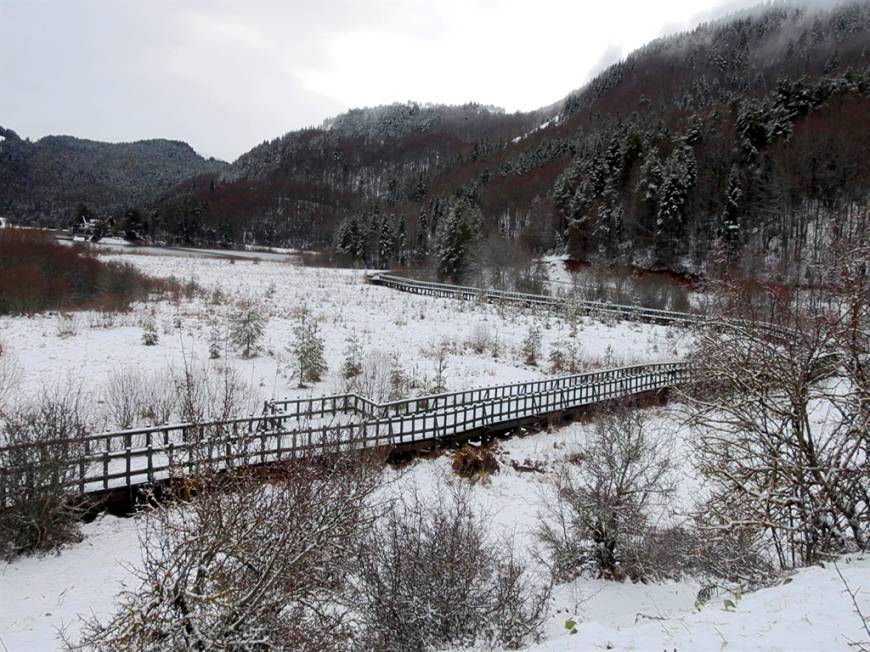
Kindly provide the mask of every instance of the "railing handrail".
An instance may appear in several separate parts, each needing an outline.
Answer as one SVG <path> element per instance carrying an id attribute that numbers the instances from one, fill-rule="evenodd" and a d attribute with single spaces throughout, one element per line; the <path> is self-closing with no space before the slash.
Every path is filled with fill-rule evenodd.
<path id="1" fill-rule="evenodd" d="M 193 468 L 204 461 L 203 453 L 208 452 L 208 462 L 246 460 L 244 464 L 261 463 L 273 456 L 294 455 L 327 450 L 329 443 L 325 438 L 330 432 L 341 430 L 351 438 L 340 445 L 387 446 L 441 440 L 478 429 L 504 425 L 529 416 L 541 417 L 552 412 L 662 389 L 681 384 L 692 377 L 688 363 L 660 363 L 646 373 L 620 376 L 612 374 L 590 383 L 568 385 L 525 394 L 508 394 L 474 402 L 446 406 L 438 413 L 424 411 L 381 415 L 376 419 L 337 426 L 331 424 L 288 429 L 284 423 L 288 417 L 277 414 L 228 421 L 232 423 L 257 421 L 266 424 L 267 428 L 212 436 L 207 432 L 192 439 L 127 442 L 123 448 L 85 451 L 73 459 L 65 460 L 64 467 L 75 470 L 75 476 L 65 481 L 66 486 L 77 487 L 81 493 L 110 488 L 110 483 L 120 480 L 127 486 L 154 481 L 157 475 L 173 468 L 173 453 L 177 465 Z M 0 500 L 5 500 L 6 492 L 27 476 L 28 470 L 26 466 L 0 469 Z M 120 437 L 125 438 L 135 431 L 120 431 Z M 291 439 L 292 447 L 281 446 L 286 439 Z M 12 478 L 14 483 L 7 485 L 7 478 Z M 167 432 L 174 429 L 170 426 L 162 429 Z M 154 430 L 144 429 L 145 434 Z"/>
<path id="2" fill-rule="evenodd" d="M 477 288 L 470 286 L 455 285 L 409 279 L 391 274 L 375 273 L 368 278 L 372 281 L 378 283 L 384 281 L 414 287 L 427 287 L 447 292 L 475 294 L 483 298 L 490 297 L 516 298 L 528 301 L 551 304 L 565 303 L 563 298 L 520 292 Z M 594 310 L 607 312 L 634 313 L 642 313 L 678 321 L 698 321 L 704 318 L 700 315 L 681 311 L 676 311 L 645 307 L 637 304 L 622 304 L 605 302 L 586 299 L 574 299 L 578 306 L 584 307 Z"/>
<path id="3" fill-rule="evenodd" d="M 368 404 L 379 411 L 410 403 L 420 403 L 426 401 L 434 402 L 451 397 L 496 390 L 504 390 L 531 385 L 555 384 L 608 375 L 615 375 L 622 372 L 651 370 L 684 366 L 690 364 L 686 361 L 674 360 L 668 360 L 595 370 L 555 377 L 495 385 L 491 385 L 435 394 L 417 396 L 380 403 L 355 393 L 305 398 L 291 398 L 267 401 L 268 405 L 275 407 L 283 405 L 300 404 L 315 402 L 324 402 L 335 399 L 343 400 L 355 398 Z"/>

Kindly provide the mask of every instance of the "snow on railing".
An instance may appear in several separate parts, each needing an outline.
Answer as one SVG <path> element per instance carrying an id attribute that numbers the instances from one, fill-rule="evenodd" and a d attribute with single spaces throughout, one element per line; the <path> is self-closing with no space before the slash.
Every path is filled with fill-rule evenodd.
<path id="1" fill-rule="evenodd" d="M 506 429 L 513 423 L 595 403 L 680 386 L 691 378 L 690 362 L 667 362 L 629 366 L 540 380 L 479 388 L 380 403 L 356 394 L 266 401 L 261 415 L 200 423 L 184 423 L 93 434 L 66 442 L 43 442 L 34 446 L 67 443 L 76 446 L 79 453 L 66 461 L 63 473 L 67 486 L 83 493 L 147 484 L 167 478 L 172 472 L 193 473 L 201 465 L 223 467 L 266 463 L 324 452 L 334 445 L 337 434 L 346 446 L 393 447 L 443 441 L 490 430 Z M 524 293 L 490 290 L 412 280 L 384 273 L 371 274 L 369 282 L 404 291 L 432 296 L 505 303 L 559 310 L 565 309 L 565 299 Z M 624 319 L 679 324 L 706 323 L 703 315 L 584 300 L 575 302 L 578 308 L 592 314 L 613 314 Z M 0 467 L 0 505 L 5 504 L 10 493 L 27 487 L 35 469 Z M 794 331 L 770 324 L 753 323 L 782 338 L 793 335 Z M 723 323 L 737 328 L 747 323 L 731 319 Z"/>
<path id="2" fill-rule="evenodd" d="M 672 362 L 617 368 L 549 379 L 426 396 L 380 404 L 355 394 L 266 402 L 263 415 L 200 423 L 185 423 L 94 434 L 70 441 L 79 452 L 65 461 L 62 476 L 69 487 L 81 494 L 152 483 L 167 478 L 171 473 L 192 474 L 196 469 L 261 464 L 330 451 L 337 439 L 349 446 L 365 448 L 390 448 L 439 442 L 507 428 L 513 423 L 604 401 L 675 387 L 688 381 L 691 372 L 688 363 Z M 28 477 L 33 477 L 33 468 L 0 468 L 0 506 L 14 492 L 28 487 Z M 348 415 L 362 417 L 348 420 Z"/>
<path id="3" fill-rule="evenodd" d="M 414 280 L 390 274 L 376 273 L 367 277 L 370 283 L 408 292 L 433 296 L 492 302 L 510 303 L 530 307 L 541 307 L 560 310 L 567 306 L 568 301 L 564 298 L 518 292 L 494 290 Z M 704 317 L 691 313 L 649 308 L 638 305 L 619 304 L 577 299 L 573 301 L 576 308 L 589 314 L 613 315 L 629 320 L 688 324 L 702 322 Z"/>

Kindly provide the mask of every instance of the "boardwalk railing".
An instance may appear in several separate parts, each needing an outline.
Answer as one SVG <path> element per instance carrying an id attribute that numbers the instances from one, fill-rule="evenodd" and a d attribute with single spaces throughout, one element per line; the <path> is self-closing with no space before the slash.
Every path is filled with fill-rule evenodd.
<path id="1" fill-rule="evenodd" d="M 82 494 L 153 483 L 166 478 L 172 473 L 193 474 L 199 468 L 231 467 L 287 460 L 331 450 L 338 440 L 356 448 L 424 446 L 505 429 L 518 422 L 600 402 L 678 386 L 689 380 L 690 368 L 687 363 L 671 362 L 625 367 L 551 379 L 428 396 L 380 404 L 363 397 L 350 395 L 268 402 L 263 415 L 203 423 L 185 423 L 88 435 L 65 443 L 76 452 L 64 459 L 64 468 L 58 471 L 69 489 Z M 31 488 L 38 473 L 27 467 L 0 467 L 0 504 L 6 504 L 13 492 Z M 0 447 L 0 453 L 11 449 Z"/>
<path id="2" fill-rule="evenodd" d="M 496 303 L 502 303 L 527 307 L 538 307 L 553 310 L 564 310 L 567 305 L 566 298 L 506 291 L 495 290 L 420 281 L 389 274 L 377 273 L 369 276 L 369 282 L 402 291 L 421 295 Z M 691 313 L 648 308 L 637 305 L 625 305 L 578 299 L 572 301 L 577 309 L 588 314 L 607 315 L 632 321 L 644 321 L 669 324 L 692 324 L 701 322 L 704 317 Z"/>
<path id="3" fill-rule="evenodd" d="M 340 395 L 312 398 L 275 400 L 265 402 L 264 413 L 288 418 L 311 418 L 342 414 L 357 414 L 366 418 L 379 418 L 448 409 L 500 398 L 545 392 L 577 385 L 586 385 L 615 380 L 620 381 L 638 376 L 654 374 L 669 374 L 685 368 L 686 362 L 664 362 L 629 366 L 588 372 L 540 380 L 498 385 L 378 403 L 356 394 Z"/>
<path id="4" fill-rule="evenodd" d="M 95 434 L 67 441 L 42 442 L 23 446 L 66 449 L 62 468 L 53 468 L 51 482 L 60 481 L 72 491 L 87 493 L 154 483 L 174 473 L 191 474 L 206 464 L 208 468 L 260 464 L 333 450 L 338 440 L 342 446 L 371 447 L 419 446 L 505 429 L 518 422 L 608 400 L 679 386 L 690 380 L 691 366 L 683 361 L 623 367 L 530 382 L 508 384 L 380 403 L 356 394 L 267 401 L 261 415 L 203 423 L 184 423 Z M 562 298 L 424 282 L 381 273 L 370 276 L 370 282 L 414 294 L 563 310 L 567 302 Z M 704 317 L 687 313 L 589 301 L 576 301 L 577 308 L 592 314 L 611 315 L 621 319 L 676 324 L 700 323 Z M 45 474 L 32 465 L 0 467 L 0 505 L 6 505 L 14 493 L 31 490 Z M 776 337 L 792 337 L 795 332 L 769 324 L 752 324 L 763 327 Z M 0 447 L 0 458 L 39 459 L 39 455 L 14 455 L 13 447 Z M 731 326 L 744 323 L 730 320 Z"/>
<path id="5" fill-rule="evenodd" d="M 734 327 L 745 326 L 765 331 L 771 338 L 785 339 L 799 337 L 799 331 L 776 324 L 738 319 L 714 320 L 701 314 L 649 308 L 638 305 L 616 304 L 580 299 L 495 290 L 420 281 L 386 273 L 375 273 L 367 276 L 370 283 L 409 293 L 428 296 L 539 308 L 563 313 L 570 305 L 585 314 L 596 316 L 609 316 L 628 321 L 645 322 L 688 326 L 695 325 L 715 326 L 719 324 Z"/>

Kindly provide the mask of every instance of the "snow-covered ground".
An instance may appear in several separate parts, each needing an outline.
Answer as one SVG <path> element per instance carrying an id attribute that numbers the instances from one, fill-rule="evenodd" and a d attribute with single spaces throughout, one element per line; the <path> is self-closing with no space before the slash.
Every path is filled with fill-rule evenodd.
<path id="1" fill-rule="evenodd" d="M 530 649 L 539 651 L 572 650 L 850 650 L 847 639 L 862 640 L 860 623 L 833 565 L 800 571 L 786 583 L 744 596 L 720 595 L 698 609 L 694 605 L 699 585 L 692 581 L 639 584 L 583 579 L 556 587 L 542 643 Z M 21 559 L 0 568 L 0 648 L 11 652 L 55 649 L 59 627 L 74 637 L 78 627 L 78 614 L 108 615 L 112 611 L 113 597 L 122 585 L 137 586 L 129 567 L 140 562 L 135 520 L 106 516 L 84 527 L 85 540 L 62 551 L 60 555 Z M 575 445 L 587 435 L 589 426 L 574 423 L 556 431 L 511 438 L 498 443 L 500 470 L 486 481 L 473 484 L 472 495 L 477 507 L 491 515 L 496 535 L 511 534 L 526 551 L 536 543 L 533 532 L 550 471 L 576 449 Z M 424 493 L 442 491 L 445 482 L 455 481 L 449 452 L 435 459 L 420 459 L 401 471 L 388 470 L 389 475 L 403 474 L 399 481 L 417 484 Z M 870 585 L 870 558 L 853 557 L 838 563 L 852 589 Z M 648 409 L 654 427 L 674 430 L 681 445 L 678 407 Z M 519 472 L 511 464 L 533 464 L 546 472 Z M 865 612 L 870 611 L 870 595 L 861 592 L 858 600 Z M 564 627 L 567 619 L 576 621 L 575 635 Z M 735 606 L 726 608 L 724 600 L 729 598 Z M 678 504 L 690 498 L 686 490 Z"/>
<path id="2" fill-rule="evenodd" d="M 663 326 L 583 320 L 575 337 L 563 320 L 465 302 L 416 296 L 366 284 L 364 272 L 303 267 L 272 260 L 228 260 L 213 257 L 115 254 L 105 257 L 132 263 L 150 275 L 195 281 L 205 292 L 175 304 L 167 301 L 140 305 L 130 314 L 110 317 L 86 313 L 76 314 L 71 335 L 58 335 L 58 316 L 0 317 L 0 337 L 24 370 L 19 393 L 34 394 L 67 374 L 87 391 L 99 392 L 120 368 L 155 373 L 180 366 L 186 358 L 207 359 L 207 336 L 213 322 L 224 325 L 238 301 L 256 300 L 269 317 L 261 354 L 249 361 L 232 352 L 226 359 L 255 390 L 252 408 L 264 398 L 341 392 L 340 369 L 348 336 L 356 334 L 364 351 L 398 356 L 407 376 L 432 379 L 438 350 L 447 351 L 447 388 L 459 389 L 545 377 L 549 352 L 573 340 L 586 364 L 614 365 L 682 358 L 691 344 L 683 330 Z M 743 596 L 718 596 L 697 610 L 694 602 L 699 586 L 692 581 L 651 584 L 620 583 L 582 579 L 556 588 L 541 650 L 757 650 L 849 650 L 848 639 L 863 640 L 861 626 L 833 566 L 802 570 L 788 583 Z M 109 615 L 121 584 L 136 585 L 129 566 L 140 562 L 135 520 L 107 516 L 83 527 L 85 539 L 55 556 L 24 558 L 0 566 L 0 650 L 49 650 L 57 648 L 56 629 L 65 626 L 74 637 L 79 614 Z M 589 425 L 577 424 L 499 442 L 500 471 L 471 489 L 474 503 L 492 516 L 496 535 L 510 533 L 526 552 L 537 545 L 534 532 L 550 472 L 570 454 L 589 432 Z M 287 347 L 296 318 L 306 309 L 319 324 L 330 372 L 315 386 L 300 391 L 290 374 Z M 684 453 L 688 436 L 678 405 L 648 409 L 651 425 L 673 437 L 677 457 L 683 464 L 678 497 L 663 518 L 681 520 L 699 487 Z M 419 459 L 401 471 L 387 471 L 432 493 L 454 478 L 449 452 L 434 459 Z M 856 557 L 839 564 L 851 587 L 870 586 L 870 560 Z M 543 352 L 539 366 L 525 365 L 520 345 L 532 326 L 540 327 Z M 156 346 L 142 345 L 142 324 L 149 319 L 158 323 L 160 338 Z M 470 340 L 488 340 L 482 353 L 474 353 Z M 863 591 L 858 599 L 866 613 L 870 612 L 870 596 Z M 538 466 L 544 473 L 515 470 L 512 464 Z M 569 617 L 577 622 L 574 635 L 564 627 Z M 734 608 L 725 609 L 725 598 L 733 600 Z"/>
<path id="3" fill-rule="evenodd" d="M 60 322 L 70 331 L 68 320 L 45 314 L 32 317 L 0 317 L 0 337 L 25 370 L 20 393 L 33 394 L 67 374 L 86 390 L 99 392 L 113 373 L 126 367 L 147 374 L 180 367 L 185 358 L 208 360 L 208 334 L 214 321 L 223 329 L 239 301 L 255 300 L 269 317 L 260 355 L 247 361 L 231 350 L 226 359 L 254 389 L 252 409 L 267 398 L 343 392 L 340 371 L 348 337 L 355 334 L 366 354 L 398 355 L 404 372 L 424 386 L 434 377 L 438 349 L 447 351 L 445 375 L 448 389 L 454 390 L 542 378 L 549 373 L 547 359 L 551 350 L 573 342 L 585 364 L 614 366 L 682 358 L 690 344 L 684 331 L 662 326 L 626 322 L 606 324 L 586 318 L 573 339 L 570 326 L 560 319 L 458 301 L 415 296 L 366 283 L 364 271 L 302 267 L 287 263 L 123 254 L 104 257 L 129 262 L 151 275 L 195 281 L 206 293 L 189 301 L 148 303 L 125 315 L 110 316 L 77 312 L 72 318 L 73 335 L 58 336 Z M 292 376 L 287 348 L 299 316 L 306 309 L 317 322 L 325 342 L 325 354 L 329 370 L 321 382 L 301 391 Z M 537 367 L 525 365 L 519 348 L 532 326 L 540 327 L 543 353 Z M 142 323 L 152 319 L 158 326 L 160 339 L 156 346 L 142 345 Z M 474 353 L 468 343 L 474 336 L 486 338 L 491 344 L 481 353 Z"/>

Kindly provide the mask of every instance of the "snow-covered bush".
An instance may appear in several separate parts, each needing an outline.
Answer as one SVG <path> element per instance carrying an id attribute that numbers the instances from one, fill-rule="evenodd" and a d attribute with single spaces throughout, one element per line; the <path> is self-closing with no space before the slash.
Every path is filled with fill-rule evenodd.
<path id="1" fill-rule="evenodd" d="M 539 523 L 538 534 L 547 551 L 555 578 L 567 580 L 588 571 L 606 579 L 642 578 L 655 573 L 656 569 L 649 568 L 646 544 L 651 531 L 650 520 L 656 510 L 661 511 L 673 491 L 674 483 L 671 443 L 664 435 L 649 428 L 643 413 L 635 407 L 612 411 L 598 415 L 587 440 L 554 477 L 550 493 Z"/>
<path id="2" fill-rule="evenodd" d="M 142 333 L 142 343 L 146 346 L 153 346 L 157 344 L 159 340 L 159 334 L 157 326 L 153 319 L 149 318 L 142 325 L 143 332 Z"/>
<path id="3" fill-rule="evenodd" d="M 477 646 L 519 647 L 537 639 L 545 616 L 551 587 L 536 585 L 529 579 L 523 560 L 516 558 L 512 541 L 494 541 L 489 519 L 473 510 L 468 489 L 457 484 L 444 488 L 437 500 L 427 500 L 414 491 L 402 492 L 402 497 L 368 532 L 360 548 L 354 575 L 352 597 L 362 621 L 361 643 L 363 648 L 386 651 L 395 651 L 454 648 Z"/>
<path id="4" fill-rule="evenodd" d="M 478 322 L 474 327 L 471 334 L 467 339 L 466 344 L 474 353 L 481 354 L 485 352 L 490 346 L 492 340 L 492 336 L 487 325 L 482 322 Z"/>
<path id="5" fill-rule="evenodd" d="M 189 504 L 159 504 L 143 515 L 140 530 L 143 563 L 136 570 L 140 585 L 123 590 L 116 599 L 116 613 L 107 620 L 86 620 L 76 646 L 95 651 L 188 650 L 297 650 L 314 651 L 347 649 L 349 633 L 344 605 L 345 578 L 353 571 L 358 538 L 374 519 L 370 498 L 380 485 L 382 461 L 361 453 L 340 453 L 337 445 L 333 456 L 292 461 L 271 467 L 267 479 L 262 472 L 238 470 L 223 473 L 211 472 L 194 478 L 198 494 Z"/>
<path id="6" fill-rule="evenodd" d="M 57 314 L 56 321 L 56 332 L 57 336 L 63 338 L 76 336 L 78 334 L 79 326 L 77 316 L 73 313 L 61 312 Z"/>
<path id="7" fill-rule="evenodd" d="M 43 391 L 36 402 L 18 405 L 4 413 L 0 429 L 0 468 L 4 469 L 1 481 L 6 503 L 0 511 L 0 557 L 8 559 L 21 554 L 53 550 L 80 539 L 79 514 L 73 505 L 67 486 L 74 478 L 79 466 L 75 463 L 85 452 L 83 438 L 87 431 L 84 412 L 86 401 L 82 394 L 70 384 Z"/>
<path id="8" fill-rule="evenodd" d="M 251 302 L 247 302 L 240 305 L 237 310 L 232 316 L 230 321 L 229 336 L 232 343 L 240 352 L 244 358 L 253 357 L 257 353 L 260 341 L 264 335 L 267 319 L 258 305 Z"/>
<path id="9" fill-rule="evenodd" d="M 579 345 L 572 340 L 556 342 L 548 354 L 548 361 L 550 366 L 549 370 L 551 374 L 562 374 L 566 373 L 575 374 L 580 372 L 583 364 L 580 358 Z"/>

